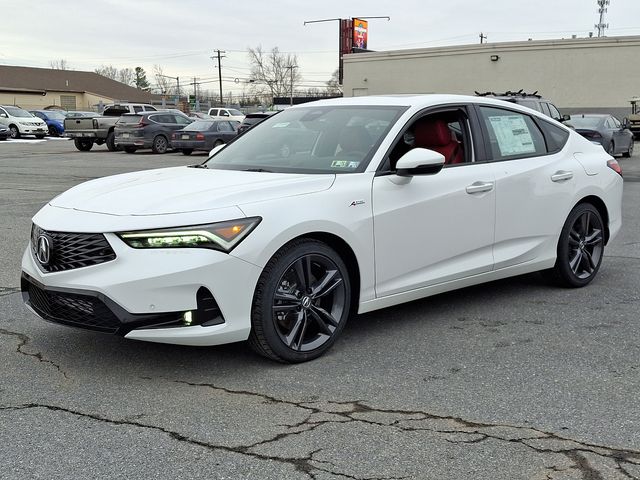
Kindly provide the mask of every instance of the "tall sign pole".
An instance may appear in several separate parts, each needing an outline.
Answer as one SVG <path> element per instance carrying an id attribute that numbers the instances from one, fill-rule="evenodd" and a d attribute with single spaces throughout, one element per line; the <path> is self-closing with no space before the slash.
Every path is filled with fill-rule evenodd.
<path id="1" fill-rule="evenodd" d="M 219 88 L 220 102 L 220 106 L 223 106 L 224 103 L 223 98 L 222 84 L 221 65 L 221 58 L 224 58 L 224 55 L 220 55 L 227 52 L 223 51 L 222 51 L 218 49 L 213 52 L 217 52 L 218 71 L 219 77 Z M 210 58 L 215 59 L 215 56 Z"/>

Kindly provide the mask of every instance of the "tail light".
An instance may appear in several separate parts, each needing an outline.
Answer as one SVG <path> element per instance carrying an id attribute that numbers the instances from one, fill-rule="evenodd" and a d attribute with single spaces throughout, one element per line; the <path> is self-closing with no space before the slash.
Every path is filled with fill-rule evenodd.
<path id="1" fill-rule="evenodd" d="M 200 133 L 197 133 L 196 136 L 196 140 L 204 140 L 205 138 L 204 134 Z"/>
<path id="2" fill-rule="evenodd" d="M 176 134 L 174 133 L 173 132 L 171 136 L 172 140 L 175 140 L 176 138 Z"/>
<path id="3" fill-rule="evenodd" d="M 141 118 L 138 123 L 133 127 L 136 128 L 141 128 L 145 126 L 149 125 L 149 123 L 144 121 L 144 118 Z"/>
<path id="4" fill-rule="evenodd" d="M 595 131 L 586 130 L 584 131 L 579 131 L 580 134 L 586 138 L 593 139 L 600 139 L 603 137 L 602 136 L 599 132 Z"/>
<path id="5" fill-rule="evenodd" d="M 99 124 L 97 119 L 93 119 L 93 127 L 94 129 L 98 129 L 99 128 Z"/>
<path id="6" fill-rule="evenodd" d="M 613 159 L 607 162 L 607 166 L 613 170 L 617 173 L 622 177 L 623 175 L 621 167 L 617 161 Z"/>

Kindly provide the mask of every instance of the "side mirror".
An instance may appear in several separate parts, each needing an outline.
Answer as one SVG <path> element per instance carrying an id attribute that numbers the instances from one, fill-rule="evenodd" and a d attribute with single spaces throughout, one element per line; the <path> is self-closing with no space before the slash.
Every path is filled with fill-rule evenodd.
<path id="1" fill-rule="evenodd" d="M 4 118 L 8 118 L 7 114 L 3 113 L 0 113 L 0 117 Z"/>
<path id="2" fill-rule="evenodd" d="M 567 114 L 563 114 L 560 120 L 562 122 L 570 121 L 571 117 L 571 116 Z"/>
<path id="3" fill-rule="evenodd" d="M 445 157 L 441 154 L 432 150 L 421 148 L 414 148 L 402 156 L 396 163 L 396 175 L 403 177 L 410 177 L 418 175 L 432 175 L 437 173 L 443 168 L 445 161 Z"/>
<path id="4" fill-rule="evenodd" d="M 214 155 L 223 148 L 224 148 L 226 144 L 221 144 L 216 146 L 210 151 L 209 156 L 210 157 Z"/>

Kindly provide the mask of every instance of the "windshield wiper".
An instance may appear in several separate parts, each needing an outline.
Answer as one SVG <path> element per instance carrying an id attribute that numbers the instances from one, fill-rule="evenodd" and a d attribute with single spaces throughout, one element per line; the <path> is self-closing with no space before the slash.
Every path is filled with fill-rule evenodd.
<path id="1" fill-rule="evenodd" d="M 195 164 L 187 166 L 190 168 L 201 168 L 208 169 L 208 166 L 205 164 Z"/>
<path id="2" fill-rule="evenodd" d="M 261 168 L 247 168 L 249 169 L 245 169 L 242 171 L 257 172 L 264 172 L 273 173 L 272 170 L 265 169 Z"/>

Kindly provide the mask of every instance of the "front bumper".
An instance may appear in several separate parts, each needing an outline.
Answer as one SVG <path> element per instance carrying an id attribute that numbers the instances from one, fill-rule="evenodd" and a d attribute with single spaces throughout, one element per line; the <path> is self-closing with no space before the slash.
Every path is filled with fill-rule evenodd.
<path id="1" fill-rule="evenodd" d="M 145 250 L 129 248 L 115 234 L 104 234 L 116 254 L 115 260 L 91 266 L 50 273 L 42 272 L 29 246 L 25 251 L 22 263 L 23 274 L 22 287 L 25 303 L 38 315 L 47 320 L 62 324 L 123 335 L 127 338 L 157 342 L 190 345 L 213 345 L 245 340 L 249 336 L 251 307 L 254 289 L 261 271 L 259 267 L 222 252 L 202 249 L 171 249 Z M 208 322 L 204 325 L 185 326 L 184 312 L 197 312 L 200 306 L 198 294 L 205 288 L 213 297 L 224 323 Z"/>

